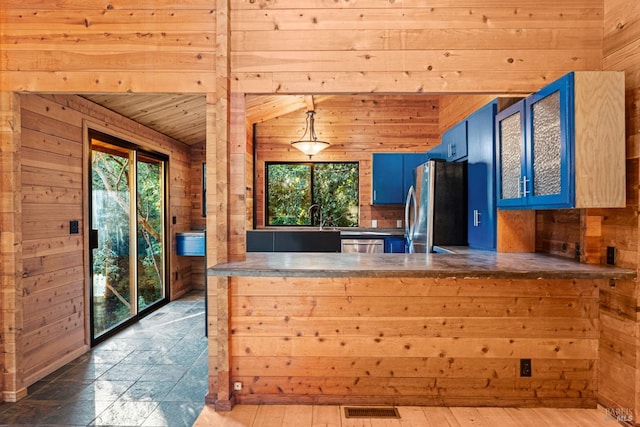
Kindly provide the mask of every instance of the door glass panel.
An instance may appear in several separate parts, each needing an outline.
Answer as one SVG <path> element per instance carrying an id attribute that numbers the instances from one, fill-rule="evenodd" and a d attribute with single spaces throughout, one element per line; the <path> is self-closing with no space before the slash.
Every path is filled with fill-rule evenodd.
<path id="1" fill-rule="evenodd" d="M 500 154 L 501 174 L 500 178 L 501 182 L 501 199 L 514 199 L 520 197 L 520 180 L 521 174 L 522 154 L 521 149 L 522 141 L 521 112 L 519 111 L 514 114 L 505 118 L 500 121 Z"/>
<path id="2" fill-rule="evenodd" d="M 532 127 L 533 171 L 533 196 L 540 196 L 561 194 L 561 137 L 560 114 L 560 92 L 555 92 L 550 95 L 536 102 L 532 107 Z"/>
<path id="3" fill-rule="evenodd" d="M 92 294 L 93 338 L 98 337 L 136 314 L 131 291 L 135 276 L 130 250 L 132 245 L 131 218 L 132 209 L 130 201 L 131 187 L 130 175 L 133 153 L 129 150 L 94 141 L 92 145 L 92 190 L 91 197 L 92 217 L 91 224 L 93 230 L 97 230 L 98 241 L 92 255 Z"/>
<path id="4" fill-rule="evenodd" d="M 166 249 L 165 234 L 166 190 L 165 186 L 167 161 L 163 156 L 145 152 L 126 142 L 109 136 L 90 132 L 91 150 L 91 230 L 90 234 L 91 284 L 91 343 L 99 342 L 138 318 L 143 310 L 148 311 L 158 307 L 167 300 L 166 289 Z"/>
<path id="5" fill-rule="evenodd" d="M 137 234 L 138 302 L 138 309 L 142 310 L 164 298 L 164 231 L 164 207 L 163 162 L 140 153 L 137 160 Z"/>

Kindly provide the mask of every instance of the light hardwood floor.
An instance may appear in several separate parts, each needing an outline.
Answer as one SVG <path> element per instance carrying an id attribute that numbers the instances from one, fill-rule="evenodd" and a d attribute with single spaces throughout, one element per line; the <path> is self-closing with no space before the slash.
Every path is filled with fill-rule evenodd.
<path id="1" fill-rule="evenodd" d="M 236 405 L 232 412 L 216 412 L 210 407 L 206 406 L 193 426 L 198 427 L 373 427 L 498 427 L 516 426 L 521 427 L 613 427 L 621 425 L 613 417 L 606 415 L 604 408 L 592 409 L 516 408 L 455 407 L 398 407 L 401 419 L 377 419 L 345 418 L 343 406 L 277 405 Z"/>

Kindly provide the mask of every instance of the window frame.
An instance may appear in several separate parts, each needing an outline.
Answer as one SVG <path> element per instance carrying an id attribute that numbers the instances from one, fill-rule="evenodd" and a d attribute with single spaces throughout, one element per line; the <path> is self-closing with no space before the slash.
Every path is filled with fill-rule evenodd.
<path id="1" fill-rule="evenodd" d="M 314 176 L 315 174 L 314 165 L 319 164 L 349 164 L 354 165 L 357 169 L 357 180 L 356 185 L 358 192 L 355 204 L 358 208 L 357 223 L 354 228 L 359 226 L 360 194 L 360 161 L 305 161 L 301 162 L 291 161 L 266 161 L 264 164 L 264 219 L 264 225 L 270 227 L 317 227 L 317 225 L 309 224 L 271 224 L 269 216 L 269 166 L 276 165 L 308 165 L 310 168 L 310 185 L 311 201 L 310 206 L 318 202 L 314 199 Z"/>

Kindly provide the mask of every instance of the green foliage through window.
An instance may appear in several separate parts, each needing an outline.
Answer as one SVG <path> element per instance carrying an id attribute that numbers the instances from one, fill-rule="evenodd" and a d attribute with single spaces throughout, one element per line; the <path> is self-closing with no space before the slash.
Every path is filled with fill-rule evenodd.
<path id="1" fill-rule="evenodd" d="M 358 227 L 358 211 L 359 189 L 358 180 L 359 170 L 357 162 L 323 163 L 266 163 L 266 187 L 267 225 L 303 225 L 316 226 L 320 225 L 320 215 L 324 227 Z M 318 205 L 317 209 L 309 209 L 314 205 Z"/>
<path id="2" fill-rule="evenodd" d="M 91 228 L 97 231 L 97 247 L 92 250 L 92 304 L 93 338 L 98 337 L 145 309 L 162 300 L 165 295 L 165 229 L 165 179 L 166 161 L 162 156 L 138 150 L 127 143 L 105 135 L 91 133 Z"/>

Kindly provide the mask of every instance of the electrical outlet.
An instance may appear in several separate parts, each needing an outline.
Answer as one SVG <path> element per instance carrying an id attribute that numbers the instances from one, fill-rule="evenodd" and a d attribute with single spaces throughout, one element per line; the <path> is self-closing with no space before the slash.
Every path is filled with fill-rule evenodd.
<path id="1" fill-rule="evenodd" d="M 606 259 L 606 263 L 610 265 L 615 265 L 616 257 L 616 252 L 615 247 L 611 246 L 607 246 Z"/>
<path id="2" fill-rule="evenodd" d="M 532 374 L 531 359 L 520 359 L 520 377 L 531 377 Z"/>
<path id="3" fill-rule="evenodd" d="M 242 383 L 243 382 L 234 382 L 233 387 L 235 391 L 241 391 L 243 386 Z"/>
<path id="4" fill-rule="evenodd" d="M 76 220 L 71 220 L 69 223 L 69 233 L 72 234 L 79 234 L 79 222 Z"/>

